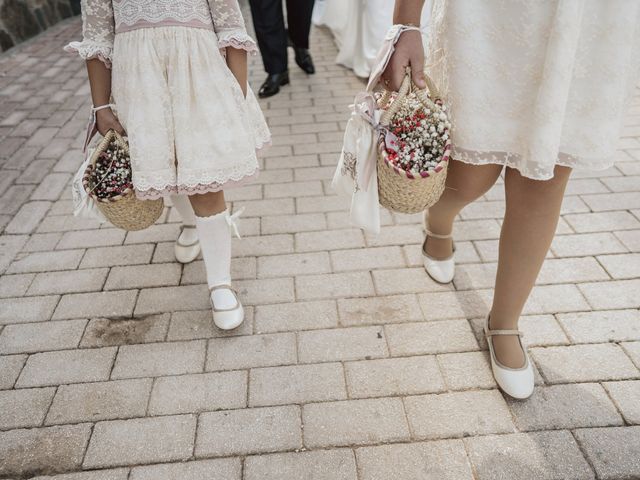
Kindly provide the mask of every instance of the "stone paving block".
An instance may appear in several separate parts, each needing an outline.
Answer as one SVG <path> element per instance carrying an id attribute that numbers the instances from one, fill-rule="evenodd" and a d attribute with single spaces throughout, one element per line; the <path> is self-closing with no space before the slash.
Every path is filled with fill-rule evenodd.
<path id="1" fill-rule="evenodd" d="M 371 324 L 382 324 L 418 321 L 423 320 L 423 315 L 415 295 L 399 295 L 397 296 L 365 298 L 342 299 L 338 300 L 338 309 L 340 317 L 340 324 L 347 326 L 357 326 Z"/>
<path id="2" fill-rule="evenodd" d="M 168 330 L 170 314 L 151 315 L 143 318 L 138 318 L 127 320 L 99 318 L 90 320 L 84 333 L 80 346 L 84 348 L 125 345 L 143 343 L 160 342 L 164 340 Z"/>
<path id="3" fill-rule="evenodd" d="M 56 247 L 57 250 L 64 249 L 90 248 L 122 245 L 125 238 L 126 232 L 123 230 L 112 228 L 104 228 L 97 230 L 89 230 L 65 232 Z"/>
<path id="4" fill-rule="evenodd" d="M 103 381 L 108 380 L 116 352 L 116 348 L 102 348 L 87 350 L 70 350 L 47 352 L 34 354 L 29 357 L 17 381 L 16 386 L 21 388 L 26 387 L 57 385 L 72 383 Z"/>
<path id="5" fill-rule="evenodd" d="M 272 454 L 246 457 L 244 467 L 244 480 L 279 480 L 283 479 L 292 480 L 357 480 L 357 469 L 353 453 L 347 449 L 334 449 L 332 450 L 324 450 L 290 453 Z"/>
<path id="6" fill-rule="evenodd" d="M 409 397 L 404 400 L 408 419 L 414 437 L 424 439 L 453 438 L 467 436 L 485 435 L 495 433 L 512 433 L 514 429 L 509 410 L 501 394 L 496 389 L 486 391 L 469 391 Z M 455 411 L 455 415 L 450 414 Z"/>
<path id="7" fill-rule="evenodd" d="M 72 176 L 67 173 L 50 173 L 41 181 L 36 189 L 31 195 L 31 200 L 57 200 L 60 196 L 63 190 L 66 188 Z"/>
<path id="8" fill-rule="evenodd" d="M 490 303 L 483 292 L 474 291 L 468 292 L 445 291 L 445 292 L 426 293 L 418 295 L 420 305 L 427 320 L 457 319 L 462 318 L 484 317 L 488 312 Z"/>
<path id="9" fill-rule="evenodd" d="M 335 250 L 331 251 L 331 262 L 334 272 L 362 270 L 369 270 L 387 268 L 404 267 L 406 263 L 402 250 L 399 246 L 391 246 L 389 247 L 367 248 L 344 250 Z"/>
<path id="10" fill-rule="evenodd" d="M 287 233 L 295 233 L 309 231 L 316 231 L 326 229 L 326 219 L 324 214 L 320 213 L 312 214 L 288 215 L 282 215 L 266 216 L 261 218 L 262 234 L 267 235 Z"/>
<path id="11" fill-rule="evenodd" d="M 0 464 L 0 476 L 7 478 L 15 477 L 20 478 L 29 478 L 44 472 L 53 473 L 72 471 L 80 468 L 91 431 L 91 424 L 80 424 L 42 428 L 12 430 L 0 433 Z"/>
<path id="12" fill-rule="evenodd" d="M 23 323 L 38 322 L 45 321 L 50 319 L 60 299 L 60 296 L 41 296 L 37 297 L 0 299 L 0 325 L 4 324 Z"/>
<path id="13" fill-rule="evenodd" d="M 626 353 L 640 370 L 640 342 L 629 342 L 625 343 L 620 343 Z"/>
<path id="14" fill-rule="evenodd" d="M 301 275 L 331 273 L 331 266 L 328 252 L 316 252 L 314 253 L 309 253 L 260 257 L 258 259 L 258 278 L 283 277 Z"/>
<path id="15" fill-rule="evenodd" d="M 345 369 L 349 394 L 351 398 L 382 397 L 431 393 L 444 391 L 446 387 L 439 369 L 435 356 L 419 356 L 415 357 L 358 361 L 345 363 Z"/>
<path id="16" fill-rule="evenodd" d="M 238 328 L 226 331 L 217 328 L 213 323 L 211 310 L 175 312 L 171 315 L 171 322 L 167 336 L 167 340 L 190 340 L 217 337 L 225 337 L 245 335 L 250 335 L 253 331 L 253 307 L 245 307 L 245 320 Z"/>
<path id="17" fill-rule="evenodd" d="M 611 212 L 581 213 L 565 215 L 564 218 L 576 232 L 580 233 L 597 232 L 610 232 L 616 230 L 624 230 L 640 228 L 640 222 L 628 212 L 624 211 L 615 211 Z"/>
<path id="18" fill-rule="evenodd" d="M 611 426 L 621 425 L 623 421 L 601 385 L 592 383 L 562 385 L 540 386 L 536 388 L 533 395 L 526 402 L 514 401 L 508 401 L 513 414 L 515 423 L 520 431 L 537 430 L 568 429 L 584 427 Z"/>
<path id="19" fill-rule="evenodd" d="M 72 349 L 77 347 L 86 325 L 86 320 L 73 320 L 69 321 L 7 325 L 0 334 L 0 354 L 25 353 L 30 353 L 51 350 L 57 350 Z"/>
<path id="20" fill-rule="evenodd" d="M 20 297 L 25 295 L 35 276 L 35 274 L 20 274 L 16 275 L 8 275 L 0 276 L 0 298 Z"/>
<path id="21" fill-rule="evenodd" d="M 84 253 L 84 250 L 63 250 L 65 251 L 43 252 L 36 252 L 30 253 L 14 261 L 8 269 L 6 273 L 30 273 L 47 272 L 65 270 L 73 270 L 77 268 Z"/>
<path id="22" fill-rule="evenodd" d="M 417 225 L 391 225 L 381 227 L 380 234 L 376 235 L 369 234 L 365 234 L 368 246 L 374 247 L 378 246 L 397 245 L 403 246 L 410 244 L 421 244 L 424 239 L 424 234 L 421 225 Z"/>
<path id="23" fill-rule="evenodd" d="M 593 257 L 581 257 L 579 258 L 567 258 L 547 259 L 544 263 L 536 282 L 539 285 L 563 283 L 576 283 L 601 280 L 607 280 L 610 278 L 607 273 Z"/>
<path id="24" fill-rule="evenodd" d="M 85 472 L 73 473 L 50 476 L 39 476 L 31 480 L 127 480 L 129 474 L 129 470 L 125 468 L 118 469 L 98 470 Z"/>
<path id="25" fill-rule="evenodd" d="M 323 364 L 300 365 L 252 369 L 250 373 L 249 406 L 258 406 L 282 405 L 346 399 L 347 395 L 345 383 L 345 377 L 342 365 L 338 363 L 326 363 Z"/>
<path id="26" fill-rule="evenodd" d="M 49 215 L 44 218 L 36 230 L 37 233 L 44 233 L 61 232 L 83 230 L 94 230 L 100 228 L 100 223 L 96 220 L 91 220 L 84 218 L 76 217 L 70 214 L 66 215 Z"/>
<path id="27" fill-rule="evenodd" d="M 478 350 L 477 342 L 468 322 L 464 320 L 448 320 L 435 322 L 402 324 L 389 325 L 385 327 L 391 355 L 397 356 L 473 351 Z"/>
<path id="28" fill-rule="evenodd" d="M 553 314 L 562 312 L 581 311 L 590 310 L 589 305 L 576 285 L 565 284 L 559 285 L 551 285 L 535 286 L 527 302 L 523 311 L 524 314 Z M 589 284 L 579 284 L 580 286 Z M 606 282 L 598 282 L 602 284 Z"/>
<path id="29" fill-rule="evenodd" d="M 558 319 L 574 343 L 599 343 L 640 340 L 640 312 L 636 310 L 612 310 L 610 311 L 584 312 L 558 315 Z"/>
<path id="30" fill-rule="evenodd" d="M 182 267 L 176 263 L 171 264 L 159 264 L 115 267 L 111 269 L 104 288 L 106 290 L 120 290 L 129 289 L 179 285 L 182 272 Z"/>
<path id="31" fill-rule="evenodd" d="M 551 383 L 584 382 L 611 380 L 618 380 L 637 377 L 639 372 L 618 345 L 612 344 L 595 344 L 591 345 L 580 345 L 556 347 L 538 348 L 529 349 L 546 382 Z"/>
<path id="32" fill-rule="evenodd" d="M 73 270 L 69 271 L 38 273 L 26 294 L 29 295 L 42 295 L 55 294 L 78 293 L 101 291 L 109 270 L 103 267 L 99 269 Z"/>
<path id="33" fill-rule="evenodd" d="M 201 340 L 187 342 L 178 342 L 156 343 L 136 345 L 127 345 L 120 347 L 111 376 L 112 379 L 127 378 L 154 377 L 168 375 L 178 375 L 188 373 L 200 373 L 203 369 L 206 344 Z"/>
<path id="34" fill-rule="evenodd" d="M 409 293 L 421 293 L 426 291 L 437 292 L 446 292 L 452 289 L 451 285 L 443 285 L 436 282 L 428 276 L 423 267 L 406 269 L 408 268 L 389 270 L 375 270 L 372 272 L 377 295 L 393 295 Z"/>
<path id="35" fill-rule="evenodd" d="M 410 435 L 401 400 L 397 398 L 385 398 L 383 399 L 370 399 L 317 403 L 308 404 L 303 407 L 303 417 L 305 446 L 313 448 L 318 447 L 345 446 L 350 445 L 365 445 L 378 443 L 408 440 Z"/>
<path id="36" fill-rule="evenodd" d="M 474 478 L 462 440 L 441 440 L 441 441 L 368 447 L 358 448 L 356 454 L 362 480 L 378 480 L 395 478 L 405 480 L 470 480 Z"/>
<path id="37" fill-rule="evenodd" d="M 10 355 L 6 356 L 0 356 L 0 389 L 8 389 L 12 388 L 22 369 L 26 361 L 27 355 Z"/>
<path id="38" fill-rule="evenodd" d="M 624 245 L 610 232 L 603 232 L 601 233 L 571 234 L 572 235 L 559 235 L 554 238 L 551 248 L 554 253 L 560 257 L 565 257 L 609 254 L 626 252 Z"/>
<path id="39" fill-rule="evenodd" d="M 487 352 L 477 352 L 471 352 L 442 354 L 437 356 L 444 380 L 450 390 L 489 389 L 497 387 L 491 369 L 489 358 Z"/>
<path id="40" fill-rule="evenodd" d="M 180 231 L 179 225 L 175 224 L 155 224 L 148 228 L 143 230 L 128 232 L 125 241 L 125 245 L 136 244 L 153 243 L 167 241 L 175 241 L 179 235 Z"/>
<path id="41" fill-rule="evenodd" d="M 358 248 L 365 247 L 363 234 L 360 230 L 346 229 L 337 231 L 333 230 L 325 231 L 295 233 L 295 252 L 326 251 L 337 249 Z"/>
<path id="42" fill-rule="evenodd" d="M 141 316 L 168 312 L 197 310 L 203 310 L 211 308 L 209 295 L 206 285 L 195 285 L 191 286 L 179 286 L 155 288 L 149 288 L 141 290 L 136 303 L 135 316 Z"/>
<path id="43" fill-rule="evenodd" d="M 146 264 L 150 262 L 153 254 L 154 246 L 150 244 L 143 244 L 139 245 L 134 245 L 111 247 L 88 248 L 79 268 L 117 267 L 121 265 L 129 265 Z"/>
<path id="44" fill-rule="evenodd" d="M 640 381 L 607 382 L 603 384 L 609 395 L 613 400 L 625 420 L 629 424 L 636 425 L 640 424 L 640 402 L 637 401 L 640 399 Z"/>
<path id="45" fill-rule="evenodd" d="M 124 380 L 66 385 L 61 385 L 58 389 L 45 420 L 46 425 L 86 422 L 94 422 L 102 420 L 124 419 L 134 417 L 141 417 L 145 415 L 152 383 L 152 379 L 137 379 L 133 380 Z"/>
<path id="46" fill-rule="evenodd" d="M 41 201 L 34 202 L 29 202 L 23 205 L 13 218 L 8 224 L 5 229 L 5 233 L 14 234 L 25 234 L 32 233 L 37 227 L 42 219 L 44 218 L 51 206 L 51 202 Z"/>
<path id="47" fill-rule="evenodd" d="M 319 275 L 308 275 L 296 277 L 295 282 L 295 286 L 296 296 L 298 300 L 306 300 L 330 298 L 339 298 L 365 296 L 369 296 L 374 295 L 374 289 L 372 279 L 370 273 L 366 272 L 351 272 L 349 273 L 339 273 Z"/>
<path id="48" fill-rule="evenodd" d="M 0 411 L 2 411 L 2 416 L 0 416 L 0 430 L 5 430 L 41 426 L 52 399 L 55 392 L 55 388 L 37 388 L 35 389 L 24 389 L 0 391 Z"/>
<path id="49" fill-rule="evenodd" d="M 279 407 L 256 408 L 204 413 L 200 415 L 199 419 L 195 450 L 195 457 L 202 457 L 240 455 L 291 450 L 301 448 L 302 442 L 300 408 L 296 406 L 283 406 Z"/>
<path id="50" fill-rule="evenodd" d="M 640 279 L 634 279 L 630 280 L 620 280 L 608 282 L 582 283 L 578 286 L 592 307 L 597 310 L 606 309 L 640 308 L 640 299 L 637 294 L 640 289 Z"/>
<path id="51" fill-rule="evenodd" d="M 626 248 L 633 252 L 640 252 L 640 228 L 639 230 L 621 231 L 614 232 L 617 238 L 624 244 Z"/>
<path id="52" fill-rule="evenodd" d="M 631 479 L 640 477 L 640 425 L 630 427 L 619 427 L 591 429 L 580 429 L 575 432 L 575 437 L 582 447 L 600 479 L 605 480 Z"/>
<path id="53" fill-rule="evenodd" d="M 196 461 L 171 464 L 165 464 L 136 467 L 132 469 L 128 480 L 237 480 L 241 480 L 242 472 L 241 460 L 238 458 L 229 458 L 225 459 L 219 459 Z"/>
<path id="54" fill-rule="evenodd" d="M 21 250 L 29 238 L 29 235 L 0 235 L 0 273 L 4 273 L 7 268 L 13 261 L 15 257 Z"/>
<path id="55" fill-rule="evenodd" d="M 231 265 L 231 276 L 234 280 L 253 279 L 257 278 L 257 259 L 253 257 L 241 258 L 232 258 Z M 206 275 L 203 261 L 198 260 L 186 265 L 182 266 L 182 276 L 179 283 L 183 285 L 194 284 L 201 284 L 206 283 Z"/>
<path id="56" fill-rule="evenodd" d="M 348 328 L 321 330 L 298 332 L 298 358 L 301 363 L 307 363 L 384 357 L 388 356 L 388 350 L 382 327 L 354 327 Z"/>
<path id="57" fill-rule="evenodd" d="M 133 314 L 133 310 L 136 302 L 137 294 L 137 290 L 127 290 L 125 291 L 103 292 L 68 294 L 62 296 L 53 316 L 53 320 L 93 317 L 129 317 Z"/>
<path id="58" fill-rule="evenodd" d="M 295 334 L 291 333 L 244 336 L 211 339 L 208 346 L 206 369 L 207 371 L 251 368 L 256 367 L 286 365 L 296 363 L 296 349 Z"/>
<path id="59" fill-rule="evenodd" d="M 338 315 L 335 301 L 331 300 L 323 301 L 300 302 L 294 303 L 257 306 L 255 312 L 255 325 L 256 333 L 269 333 L 287 331 L 295 331 L 313 329 L 331 328 L 338 326 Z"/>
<path id="60" fill-rule="evenodd" d="M 199 374 L 164 377 L 156 379 L 154 385 L 149 404 L 149 415 L 161 415 L 187 413 L 196 413 L 224 409 L 241 408 L 246 407 L 247 391 L 247 373 L 239 371 Z"/>
<path id="61" fill-rule="evenodd" d="M 293 278 L 273 278 L 271 279 L 247 280 L 238 281 L 234 283 L 244 305 L 255 305 L 290 302 L 294 301 L 295 293 Z"/>
<path id="62" fill-rule="evenodd" d="M 294 252 L 294 240 L 293 235 L 287 234 L 276 235 L 250 236 L 244 237 L 235 242 L 232 249 L 233 256 L 239 257 L 289 254 Z"/>
<path id="63" fill-rule="evenodd" d="M 85 469 L 159 462 L 186 460 L 191 457 L 196 427 L 196 417 L 192 415 L 181 415 L 127 420 L 119 420 L 100 422 L 95 425 L 83 463 Z"/>
<path id="64" fill-rule="evenodd" d="M 584 195 L 581 197 L 593 212 L 611 211 L 628 210 L 640 208 L 640 196 L 635 192 L 615 192 L 617 193 L 612 193 L 588 195 Z"/>
<path id="65" fill-rule="evenodd" d="M 640 253 L 633 253 L 629 254 L 609 255 L 601 255 L 597 257 L 598 261 L 602 264 L 609 274 L 615 279 L 630 279 L 637 278 L 640 274 Z"/>
<path id="66" fill-rule="evenodd" d="M 492 480 L 496 479 L 525 480 L 533 479 L 546 480 L 562 479 L 567 480 L 586 480 L 595 478 L 589 465 L 582 455 L 579 448 L 570 432 L 564 431 L 551 431 L 547 432 L 518 433 L 509 435 L 483 436 L 466 439 L 470 460 L 474 467 L 478 480 Z"/>

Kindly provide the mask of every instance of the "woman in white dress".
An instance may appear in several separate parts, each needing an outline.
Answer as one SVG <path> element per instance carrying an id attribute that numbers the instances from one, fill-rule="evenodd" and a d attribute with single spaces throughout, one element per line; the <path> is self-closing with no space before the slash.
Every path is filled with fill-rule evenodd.
<path id="1" fill-rule="evenodd" d="M 494 375 L 501 388 L 512 397 L 526 398 L 533 392 L 534 372 L 517 330 L 518 321 L 555 234 L 565 188 L 572 169 L 601 170 L 612 165 L 625 108 L 638 80 L 640 61 L 640 2 L 633 0 L 520 0 L 436 0 L 433 9 L 428 63 L 436 81 L 445 86 L 452 120 L 453 154 L 445 192 L 440 201 L 425 214 L 426 236 L 423 248 L 426 271 L 438 282 L 449 283 L 454 275 L 453 220 L 462 208 L 490 190 L 504 169 L 506 208 L 499 245 L 499 258 L 493 302 L 485 327 Z M 398 88 L 407 66 L 411 66 L 415 82 L 423 87 L 424 54 L 419 33 L 410 30 L 400 36 L 395 53 L 382 77 L 390 88 Z M 394 23 L 417 24 L 424 0 L 396 0 Z"/>

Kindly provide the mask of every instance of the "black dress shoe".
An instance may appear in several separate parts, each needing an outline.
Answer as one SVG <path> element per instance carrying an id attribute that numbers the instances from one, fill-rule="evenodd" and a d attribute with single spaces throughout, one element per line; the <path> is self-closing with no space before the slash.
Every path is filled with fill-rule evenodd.
<path id="1" fill-rule="evenodd" d="M 304 71 L 308 74 L 315 74 L 315 67 L 311 56 L 308 49 L 296 47 L 294 45 L 295 56 L 295 60 L 298 66 Z"/>
<path id="2" fill-rule="evenodd" d="M 267 78 L 260 88 L 258 94 L 260 98 L 265 98 L 270 97 L 277 94 L 280 90 L 280 86 L 289 84 L 289 74 L 287 70 L 285 72 L 277 74 L 269 74 Z"/>

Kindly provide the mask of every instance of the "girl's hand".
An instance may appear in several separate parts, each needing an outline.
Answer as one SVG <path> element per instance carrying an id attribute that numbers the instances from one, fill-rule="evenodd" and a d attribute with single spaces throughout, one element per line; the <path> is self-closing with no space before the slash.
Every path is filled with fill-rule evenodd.
<path id="1" fill-rule="evenodd" d="M 401 34 L 395 47 L 395 50 L 386 68 L 382 75 L 384 85 L 388 90 L 397 91 L 400 87 L 405 76 L 407 66 L 411 67 L 412 78 L 415 84 L 420 88 L 425 88 L 426 84 L 424 78 L 424 67 L 425 59 L 421 33 L 419 31 L 409 30 Z"/>
<path id="2" fill-rule="evenodd" d="M 248 72 L 247 57 L 247 51 L 240 49 L 236 49 L 231 47 L 227 47 L 226 52 L 226 60 L 228 67 L 236 78 L 245 98 L 247 93 Z"/>
<path id="3" fill-rule="evenodd" d="M 112 129 L 121 135 L 126 135 L 125 131 L 121 124 L 111 109 L 112 108 L 105 108 L 96 112 L 96 123 L 99 133 L 104 136 L 108 131 Z"/>

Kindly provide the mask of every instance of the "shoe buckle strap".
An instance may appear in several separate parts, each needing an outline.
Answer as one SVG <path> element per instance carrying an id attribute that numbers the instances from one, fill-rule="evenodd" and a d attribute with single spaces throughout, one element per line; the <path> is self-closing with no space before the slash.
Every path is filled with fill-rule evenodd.
<path id="1" fill-rule="evenodd" d="M 523 334 L 521 331 L 513 329 L 498 329 L 496 330 L 485 330 L 485 336 L 488 338 L 492 336 L 503 335 L 513 335 L 522 336 Z"/>
<path id="2" fill-rule="evenodd" d="M 239 308 L 240 304 L 236 290 L 231 287 L 232 286 L 225 284 L 217 285 L 209 288 L 211 304 L 214 312 L 225 312 L 237 310 Z M 222 309 L 216 308 L 215 303 L 214 305 L 212 293 L 218 290 L 229 290 L 233 294 L 236 301 L 236 305 L 231 308 Z"/>

